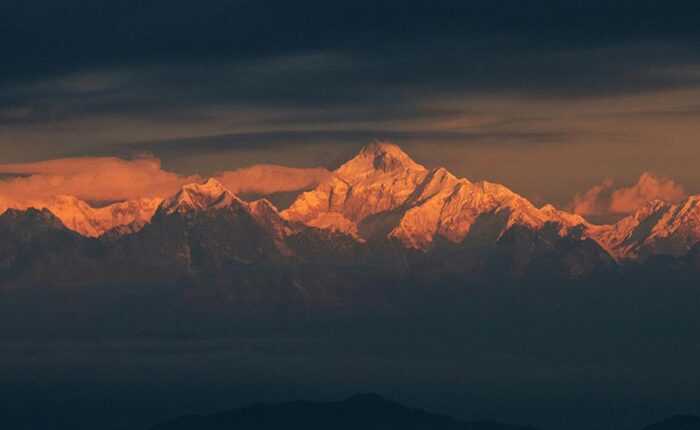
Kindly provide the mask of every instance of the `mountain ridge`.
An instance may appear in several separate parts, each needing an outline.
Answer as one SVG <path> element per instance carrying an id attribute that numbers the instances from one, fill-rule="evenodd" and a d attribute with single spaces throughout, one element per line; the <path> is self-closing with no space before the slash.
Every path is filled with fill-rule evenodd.
<path id="1" fill-rule="evenodd" d="M 145 223 L 150 221 L 162 199 L 156 198 L 142 198 L 117 202 L 101 207 L 95 207 L 82 200 L 70 195 L 57 195 L 42 199 L 37 199 L 26 202 L 13 202 L 5 201 L 0 208 L 0 213 L 4 212 L 1 208 L 23 210 L 31 208 L 38 209 L 47 209 L 63 222 L 66 227 L 88 237 L 98 237 L 118 227 L 136 223 Z"/>
<path id="2" fill-rule="evenodd" d="M 300 194 L 290 207 L 281 212 L 265 198 L 249 202 L 238 197 L 215 179 L 183 185 L 180 190 L 167 198 L 122 202 L 95 209 L 74 197 L 61 196 L 58 214 L 43 208 L 55 218 L 49 227 L 70 243 L 65 252 L 52 248 L 51 258 L 59 263 L 51 269 L 29 253 L 27 247 L 48 246 L 44 243 L 29 246 L 19 239 L 4 244 L 6 275 L 19 282 L 31 283 L 36 279 L 52 279 L 49 272 L 31 275 L 32 271 L 58 270 L 57 282 L 64 278 L 77 282 L 104 282 L 108 274 L 120 282 L 135 282 L 153 279 L 219 279 L 230 284 L 230 272 L 261 264 L 273 266 L 290 276 L 298 265 L 309 265 L 311 273 L 328 264 L 338 267 L 355 267 L 367 264 L 395 274 L 408 274 L 417 267 L 432 267 L 440 274 L 492 273 L 524 276 L 532 272 L 550 272 L 572 279 L 630 262 L 643 261 L 661 253 L 678 258 L 690 256 L 668 267 L 695 265 L 694 253 L 700 240 L 700 197 L 690 197 L 680 204 L 655 201 L 613 225 L 592 225 L 580 216 L 546 205 L 539 208 L 507 187 L 485 181 L 473 182 L 453 175 L 443 167 L 428 169 L 415 162 L 395 144 L 376 142 L 364 148 L 312 190 Z M 77 274 L 69 276 L 55 268 L 66 258 L 79 259 L 87 267 L 84 281 Z M 27 229 L 32 237 L 31 214 L 22 220 L 15 209 L 2 219 L 6 229 Z M 75 207 L 84 218 L 69 217 Z M 95 222 L 89 223 L 89 214 L 97 214 Z M 29 273 L 19 276 L 19 266 Z M 58 232 L 65 230 L 78 236 Z M 111 222 L 98 222 L 109 217 Z"/>

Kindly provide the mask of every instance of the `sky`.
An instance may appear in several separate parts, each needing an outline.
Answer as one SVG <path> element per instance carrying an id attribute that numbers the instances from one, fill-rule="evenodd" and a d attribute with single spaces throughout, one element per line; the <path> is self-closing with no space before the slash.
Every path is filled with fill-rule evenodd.
<path id="1" fill-rule="evenodd" d="M 696 167 L 700 154 L 700 4 L 696 1 L 572 1 L 568 0 L 512 1 L 262 1 L 68 1 L 30 0 L 0 3 L 0 168 L 0 193 L 31 193 L 27 175 L 37 184 L 82 182 L 89 185 L 106 165 L 145 169 L 141 175 L 162 179 L 173 187 L 187 179 L 217 174 L 243 183 L 273 169 L 276 177 L 299 173 L 298 187 L 306 187 L 374 140 L 392 140 L 425 167 L 445 166 L 457 176 L 502 183 L 540 205 L 549 203 L 585 214 L 628 212 L 653 197 L 674 200 L 700 192 L 700 177 Z M 111 192 L 92 201 L 132 197 L 132 193 Z M 88 178 L 75 171 L 75 166 L 94 165 Z M 278 191 L 271 185 L 264 190 L 241 188 L 237 191 Z M 286 171 L 271 165 L 314 170 Z M 47 162 L 56 169 L 46 173 Z"/>
<path id="2" fill-rule="evenodd" d="M 700 1 L 694 0 L 83 0 L 1 0 L 0 5 L 0 210 L 16 202 L 70 193 L 94 205 L 142 197 L 162 197 L 186 183 L 212 175 L 237 194 L 292 193 L 315 185 L 362 147 L 376 140 L 397 143 L 417 162 L 429 168 L 444 166 L 458 177 L 502 183 L 539 206 L 550 203 L 600 222 L 614 221 L 656 198 L 675 202 L 700 191 Z M 345 326 L 319 327 L 335 336 L 347 332 L 348 342 L 275 343 L 266 339 L 250 347 L 167 341 L 164 346 L 151 344 L 148 336 L 133 345 L 52 343 L 46 351 L 31 344 L 4 347 L 0 357 L 1 401 L 19 417 L 57 415 L 65 420 L 122 417 L 176 416 L 192 406 L 211 413 L 252 402 L 307 398 L 328 399 L 368 390 L 393 394 L 390 398 L 462 418 L 497 418 L 515 422 L 557 420 L 582 424 L 591 419 L 625 422 L 638 419 L 638 427 L 673 414 L 698 411 L 697 289 L 660 294 L 653 276 L 648 288 L 574 288 L 542 299 L 549 290 L 524 289 L 495 295 L 495 306 L 480 296 L 428 309 L 417 318 L 391 317 L 388 324 L 363 319 L 358 336 Z M 138 293 L 116 301 L 110 289 L 101 300 L 70 296 L 51 305 L 22 296 L 0 302 L 0 336 L 19 328 L 28 331 L 86 333 L 175 326 L 176 337 L 193 319 L 203 326 L 217 322 L 218 312 L 152 316 L 164 305 Z M 225 320 L 221 326 L 238 332 L 242 328 Z M 96 314 L 103 323 L 89 324 Z"/>

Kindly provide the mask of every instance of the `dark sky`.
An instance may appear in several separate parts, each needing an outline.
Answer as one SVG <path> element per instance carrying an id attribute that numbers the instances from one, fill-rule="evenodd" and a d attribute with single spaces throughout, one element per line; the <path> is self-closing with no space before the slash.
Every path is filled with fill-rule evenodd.
<path id="1" fill-rule="evenodd" d="M 696 1 L 325 1 L 54 1 L 26 0 L 0 3 L 0 149 L 3 163 L 28 162 L 68 156 L 153 154 L 162 159 L 166 168 L 183 173 L 206 173 L 264 162 L 303 167 L 332 166 L 375 138 L 393 140 L 426 166 L 445 165 L 457 175 L 500 182 L 535 200 L 562 203 L 608 176 L 628 185 L 646 170 L 675 179 L 692 192 L 700 192 L 700 179 L 695 167 L 700 156 L 700 4 Z"/>

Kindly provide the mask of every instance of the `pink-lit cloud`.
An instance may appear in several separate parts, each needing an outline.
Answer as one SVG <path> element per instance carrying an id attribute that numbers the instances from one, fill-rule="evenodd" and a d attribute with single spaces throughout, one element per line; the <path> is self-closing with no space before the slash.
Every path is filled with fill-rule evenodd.
<path id="1" fill-rule="evenodd" d="M 629 187 L 614 188 L 614 183 L 613 179 L 607 179 L 591 188 L 584 193 L 575 195 L 570 207 L 574 213 L 585 215 L 598 215 L 618 213 L 631 213 L 642 207 L 649 202 L 656 199 L 672 202 L 676 202 L 685 198 L 687 194 L 683 186 L 669 179 L 657 176 L 649 172 L 644 172 L 635 184 Z"/>
<path id="2" fill-rule="evenodd" d="M 235 193 L 242 193 L 271 194 L 276 192 L 304 190 L 315 186 L 330 176 L 330 172 L 324 168 L 296 168 L 265 164 L 261 164 L 230 171 L 223 172 L 216 177 L 226 188 Z"/>
<path id="3" fill-rule="evenodd" d="M 185 183 L 199 180 L 199 176 L 185 176 L 163 170 L 159 159 L 148 156 L 127 160 L 111 157 L 96 157 L 68 158 L 32 163 L 0 165 L 0 173 L 27 175 L 0 180 L 0 195 L 11 200 L 23 200 L 40 199 L 62 194 L 72 195 L 88 202 L 98 202 L 126 200 L 144 197 L 162 197 L 175 192 Z"/>
<path id="4" fill-rule="evenodd" d="M 150 155 L 127 160 L 113 157 L 94 157 L 68 158 L 21 164 L 0 164 L 0 174 L 19 175 L 0 179 L 0 207 L 19 206 L 17 202 L 31 202 L 59 195 L 71 195 L 90 203 L 96 203 L 129 200 L 147 197 L 163 198 L 176 192 L 183 184 L 204 180 L 201 175 L 184 175 L 174 172 L 163 170 L 160 160 Z M 330 174 L 325 168 L 304 169 L 273 165 L 255 165 L 249 167 L 217 173 L 216 178 L 234 193 L 246 193 L 269 194 L 276 192 L 302 190 L 316 185 Z"/>

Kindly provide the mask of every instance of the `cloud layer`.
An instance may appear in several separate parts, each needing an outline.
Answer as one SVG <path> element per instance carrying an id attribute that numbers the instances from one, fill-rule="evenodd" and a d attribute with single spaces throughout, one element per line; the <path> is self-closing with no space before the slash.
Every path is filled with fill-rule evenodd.
<path id="1" fill-rule="evenodd" d="M 185 175 L 163 170 L 160 160 L 151 156 L 146 156 L 128 160 L 112 157 L 98 157 L 68 158 L 32 163 L 0 165 L 0 174 L 10 175 L 0 181 L 0 203 L 5 202 L 4 207 L 15 202 L 28 202 L 45 199 L 58 195 L 71 195 L 93 204 L 150 197 L 163 198 L 176 192 L 183 184 L 203 180 L 201 175 Z M 252 166 L 240 169 L 221 172 L 214 176 L 234 193 L 272 194 L 277 192 L 307 189 L 316 185 L 330 174 L 325 168 L 315 168 L 305 169 L 266 164 Z"/>
<path id="2" fill-rule="evenodd" d="M 144 197 L 161 197 L 174 193 L 182 184 L 202 179 L 197 176 L 185 176 L 163 170 L 159 159 L 151 157 L 143 157 L 127 160 L 111 157 L 84 157 L 59 159 L 33 163 L 0 165 L 0 173 L 27 175 L 19 177 L 10 178 L 0 181 L 0 195 L 8 199 L 22 201 L 45 198 L 62 194 L 72 195 L 93 203 L 134 199 Z"/>
<path id="3" fill-rule="evenodd" d="M 266 164 L 261 164 L 230 171 L 223 172 L 215 177 L 226 187 L 234 193 L 272 194 L 278 192 L 284 192 L 309 189 L 314 187 L 329 176 L 330 172 L 324 168 L 296 168 Z"/>
<path id="4" fill-rule="evenodd" d="M 629 187 L 615 188 L 613 179 L 607 179 L 591 188 L 583 194 L 577 194 L 571 204 L 573 212 L 582 215 L 600 215 L 635 212 L 649 202 L 656 199 L 672 202 L 682 200 L 687 194 L 683 186 L 669 179 L 660 177 L 648 172 L 644 172 L 635 184 Z"/>

